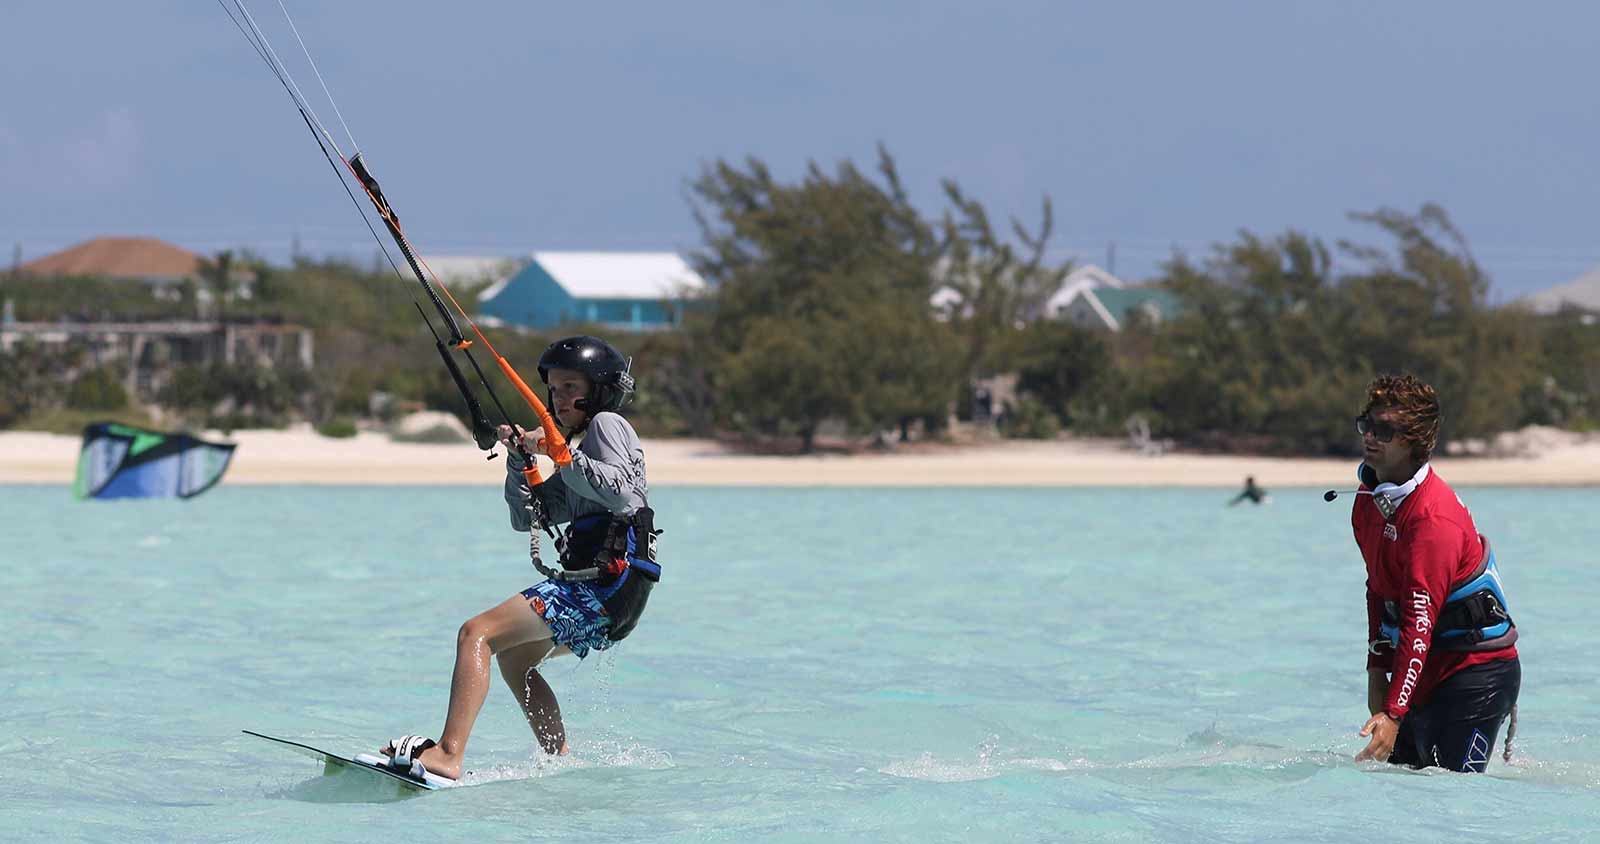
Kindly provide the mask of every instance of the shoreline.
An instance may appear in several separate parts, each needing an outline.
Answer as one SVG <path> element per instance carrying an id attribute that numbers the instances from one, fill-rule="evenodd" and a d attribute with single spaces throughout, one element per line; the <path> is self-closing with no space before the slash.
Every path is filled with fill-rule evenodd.
<path id="1" fill-rule="evenodd" d="M 1267 490 L 1285 487 L 1355 488 L 1355 458 L 1292 458 L 1180 453 L 1144 456 L 1110 440 L 1003 441 L 968 445 L 918 446 L 894 452 L 849 455 L 769 456 L 737 453 L 710 439 L 651 439 L 644 442 L 652 486 L 905 487 L 1240 487 L 1248 474 Z M 489 460 L 471 444 L 434 445 L 394 443 L 384 434 L 365 432 L 348 439 L 325 438 L 307 429 L 238 431 L 231 437 L 205 436 L 239 444 L 223 483 L 239 485 L 498 485 L 505 475 L 501 460 Z M 1434 467 L 1455 486 L 1600 486 L 1600 437 L 1546 447 L 1535 457 L 1481 457 L 1435 456 Z M 0 431 L 0 484 L 71 484 L 80 444 L 77 436 Z"/>

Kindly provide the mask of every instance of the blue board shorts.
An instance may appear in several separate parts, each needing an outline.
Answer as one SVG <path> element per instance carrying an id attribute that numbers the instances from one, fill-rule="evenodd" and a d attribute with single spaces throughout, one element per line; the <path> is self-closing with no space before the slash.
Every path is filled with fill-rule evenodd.
<path id="1" fill-rule="evenodd" d="M 581 660 L 592 650 L 605 650 L 615 643 L 608 637 L 611 627 L 611 621 L 602 604 L 603 595 L 587 584 L 547 580 L 521 591 L 532 608 L 550 628 L 555 642 L 566 647 Z"/>

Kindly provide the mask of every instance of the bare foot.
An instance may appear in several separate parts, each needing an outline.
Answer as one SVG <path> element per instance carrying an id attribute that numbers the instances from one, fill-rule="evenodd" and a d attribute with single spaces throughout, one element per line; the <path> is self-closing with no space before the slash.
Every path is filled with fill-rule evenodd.
<path id="1" fill-rule="evenodd" d="M 449 754 L 440 746 L 436 744 L 413 756 L 414 761 L 420 761 L 429 773 L 452 779 L 459 779 L 463 765 L 463 755 L 459 754 L 453 756 Z M 379 752 L 392 759 L 395 752 L 392 745 L 385 745 Z"/>
<path id="2" fill-rule="evenodd" d="M 449 755 L 439 744 L 426 749 L 413 758 L 421 762 L 430 773 L 452 779 L 459 779 L 464 761 L 463 754 Z"/>

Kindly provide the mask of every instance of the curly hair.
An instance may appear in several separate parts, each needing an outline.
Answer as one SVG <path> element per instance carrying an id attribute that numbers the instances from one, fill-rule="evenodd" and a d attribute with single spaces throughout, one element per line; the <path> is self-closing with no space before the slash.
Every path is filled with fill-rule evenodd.
<path id="1" fill-rule="evenodd" d="M 1376 409 L 1393 409 L 1396 429 L 1412 446 L 1411 452 L 1413 459 L 1420 463 L 1428 461 L 1437 443 L 1440 424 L 1440 405 L 1434 388 L 1410 374 L 1379 376 L 1368 385 L 1364 416 Z"/>

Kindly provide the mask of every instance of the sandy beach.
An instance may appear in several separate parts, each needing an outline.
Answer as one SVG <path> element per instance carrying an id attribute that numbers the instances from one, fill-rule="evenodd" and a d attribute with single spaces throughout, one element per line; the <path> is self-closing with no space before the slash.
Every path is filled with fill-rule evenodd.
<path id="1" fill-rule="evenodd" d="M 1200 486 L 1237 487 L 1248 474 L 1265 487 L 1309 486 L 1350 488 L 1356 462 L 1351 459 L 1295 459 L 1175 453 L 1144 456 L 1117 442 L 1089 440 L 1008 441 L 966 446 L 923 445 L 890 453 L 777 457 L 738 454 L 711 440 L 661 439 L 645 441 L 652 486 Z M 233 436 L 207 435 L 239 444 L 225 484 L 495 484 L 504 476 L 501 462 L 488 460 L 471 445 L 429 445 L 394 443 L 384 434 L 365 432 L 348 439 L 327 438 L 305 429 L 237 431 Z M 1541 437 L 1535 455 L 1516 457 L 1475 457 L 1435 456 L 1434 467 L 1456 485 L 1600 485 L 1600 437 L 1569 435 Z M 78 437 L 31 432 L 4 432 L 0 434 L 0 483 L 67 484 L 73 479 L 79 446 Z"/>

